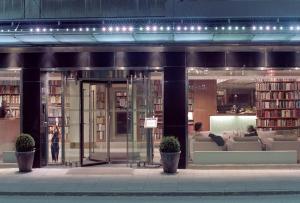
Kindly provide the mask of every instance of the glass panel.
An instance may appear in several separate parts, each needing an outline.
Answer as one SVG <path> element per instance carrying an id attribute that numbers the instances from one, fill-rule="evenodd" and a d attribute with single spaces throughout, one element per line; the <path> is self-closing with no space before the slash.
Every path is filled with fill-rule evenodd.
<path id="1" fill-rule="evenodd" d="M 81 89 L 83 98 L 82 97 L 83 106 L 82 110 L 83 120 L 83 150 L 83 165 L 95 164 L 100 163 L 104 163 L 108 161 L 107 150 L 107 141 L 106 122 L 107 116 L 106 112 L 107 102 L 106 97 L 107 93 L 107 89 L 105 84 L 101 84 L 83 83 L 82 90 Z"/>
<path id="2" fill-rule="evenodd" d="M 66 77 L 65 92 L 65 110 L 64 114 L 65 128 L 65 164 L 68 165 L 79 166 L 80 157 L 79 159 L 80 151 L 80 96 L 80 83 L 76 79 L 76 74 L 71 74 Z"/>
<path id="3" fill-rule="evenodd" d="M 48 152 L 49 150 L 48 156 L 48 160 L 49 164 L 55 164 L 62 163 L 62 137 L 63 139 L 62 132 L 63 123 L 62 114 L 62 91 L 63 93 L 62 86 L 62 74 L 60 73 L 47 73 L 48 82 L 47 87 L 48 85 L 48 102 L 47 100 L 48 106 Z"/>
<path id="4" fill-rule="evenodd" d="M 109 106 L 110 120 L 110 148 L 109 152 L 110 162 L 127 162 L 128 156 L 127 151 L 127 147 L 128 119 L 127 109 L 128 105 L 127 88 L 126 83 L 112 83 L 109 90 L 110 100 Z"/>
<path id="5" fill-rule="evenodd" d="M 199 164 L 227 164 L 236 163 L 241 164 L 270 163 L 286 163 L 284 159 L 280 159 L 277 153 L 283 153 L 280 151 L 291 151 L 287 159 L 294 159 L 293 163 L 299 163 L 299 131 L 300 123 L 299 119 L 300 111 L 300 84 L 299 79 L 300 71 L 296 69 L 277 70 L 265 68 L 236 70 L 228 68 L 221 70 L 212 70 L 200 68 L 189 68 L 189 100 L 188 104 L 189 114 L 189 144 L 190 159 Z M 223 159 L 222 153 L 218 153 L 220 157 L 207 158 L 211 155 L 209 151 L 242 151 L 247 158 L 228 160 Z M 261 152 L 270 151 L 269 155 L 278 158 L 276 161 L 263 157 L 267 155 Z M 252 156 L 246 153 L 248 151 L 256 152 L 257 154 Z"/>
<path id="6" fill-rule="evenodd" d="M 16 70 L 12 71 L 0 71 L 0 105 L 1 103 L 0 112 L 0 127 L 1 131 L 0 136 L 0 163 L 2 162 L 7 163 L 11 163 L 15 162 L 15 154 L 14 156 L 16 138 L 20 133 L 20 71 Z"/>

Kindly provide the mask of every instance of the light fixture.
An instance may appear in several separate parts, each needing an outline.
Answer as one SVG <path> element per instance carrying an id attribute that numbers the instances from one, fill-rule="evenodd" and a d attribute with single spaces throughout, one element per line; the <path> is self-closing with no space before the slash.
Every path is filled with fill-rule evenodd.
<path id="1" fill-rule="evenodd" d="M 235 30 L 239 30 L 239 27 L 237 26 L 235 26 Z"/>
<path id="2" fill-rule="evenodd" d="M 82 30 L 82 28 L 79 28 L 80 33 Z"/>
<path id="3" fill-rule="evenodd" d="M 73 28 L 72 31 L 75 32 L 76 30 L 76 28 Z"/>
<path id="4" fill-rule="evenodd" d="M 195 29 L 194 25 L 193 27 L 192 25 L 190 28 L 191 31 L 194 31 Z"/>
<path id="5" fill-rule="evenodd" d="M 245 28 L 246 27 L 242 26 L 242 30 L 245 30 Z"/>
<path id="6" fill-rule="evenodd" d="M 300 30 L 300 26 L 297 26 L 296 29 L 298 32 Z"/>
<path id="7" fill-rule="evenodd" d="M 171 29 L 168 25 L 166 29 L 167 31 L 171 31 L 169 30 Z"/>
<path id="8" fill-rule="evenodd" d="M 197 30 L 200 31 L 202 30 L 202 27 L 201 26 L 197 26 Z"/>
<path id="9" fill-rule="evenodd" d="M 128 30 L 131 32 L 135 29 L 131 26 L 129 26 Z"/>
<path id="10" fill-rule="evenodd" d="M 89 28 L 86 28 L 87 33 L 89 30 Z"/>
<path id="11" fill-rule="evenodd" d="M 263 26 L 259 26 L 259 30 L 263 30 Z"/>
<path id="12" fill-rule="evenodd" d="M 67 27 L 66 29 L 67 33 L 69 30 Z"/>
<path id="13" fill-rule="evenodd" d="M 282 30 L 283 30 L 283 27 L 281 25 L 279 29 Z"/>
<path id="14" fill-rule="evenodd" d="M 232 27 L 230 26 L 229 25 L 228 30 L 232 30 Z"/>
<path id="15" fill-rule="evenodd" d="M 291 26 L 289 28 L 291 31 L 295 29 L 293 28 L 295 27 Z"/>
<path id="16" fill-rule="evenodd" d="M 142 31 L 143 31 L 143 27 L 140 27 L 139 30 Z"/>
<path id="17" fill-rule="evenodd" d="M 185 26 L 184 29 L 186 32 L 188 28 Z"/>
<path id="18" fill-rule="evenodd" d="M 225 70 L 228 71 L 231 69 L 228 67 L 226 67 Z"/>
<path id="19" fill-rule="evenodd" d="M 179 27 L 178 25 L 176 29 L 178 30 L 176 31 L 178 31 L 182 30 L 181 29 L 180 25 Z"/>
<path id="20" fill-rule="evenodd" d="M 46 32 L 48 30 L 45 28 L 43 28 L 43 32 Z"/>
<path id="21" fill-rule="evenodd" d="M 120 30 L 121 29 L 117 26 L 118 27 L 115 27 L 116 32 L 119 32 Z"/>
<path id="22" fill-rule="evenodd" d="M 113 27 L 109 27 L 108 29 L 110 33 L 111 32 L 113 31 Z"/>
<path id="23" fill-rule="evenodd" d="M 31 27 L 30 32 L 33 32 L 33 29 Z"/>
<path id="24" fill-rule="evenodd" d="M 94 31 L 96 31 L 96 28 L 91 29 Z"/>
<path id="25" fill-rule="evenodd" d="M 105 32 L 107 30 L 106 27 L 102 27 L 102 31 Z"/>
<path id="26" fill-rule="evenodd" d="M 204 27 L 204 30 L 208 30 L 208 27 Z"/>
<path id="27" fill-rule="evenodd" d="M 150 31 L 150 27 L 148 25 L 146 28 L 146 31 Z"/>
<path id="28" fill-rule="evenodd" d="M 36 28 L 36 32 L 40 32 L 40 28 Z"/>
<path id="29" fill-rule="evenodd" d="M 256 26 L 252 26 L 252 30 L 254 31 L 258 29 L 257 28 Z"/>
<path id="30" fill-rule="evenodd" d="M 273 30 L 277 30 L 277 27 L 275 26 L 273 26 Z"/>
<path id="31" fill-rule="evenodd" d="M 153 31 L 157 31 L 157 26 L 153 26 L 152 29 Z"/>
<path id="32" fill-rule="evenodd" d="M 50 28 L 49 31 L 52 32 L 53 30 L 54 29 Z"/>
<path id="33" fill-rule="evenodd" d="M 124 32 L 128 31 L 127 30 L 127 29 L 124 25 L 122 28 L 123 33 Z"/>
<path id="34" fill-rule="evenodd" d="M 270 26 L 266 26 L 267 27 L 265 28 L 268 32 L 270 30 Z"/>
<path id="35" fill-rule="evenodd" d="M 225 27 L 222 26 L 221 29 L 224 30 L 225 30 Z"/>
<path id="36" fill-rule="evenodd" d="M 218 27 L 215 27 L 215 30 L 218 30 Z"/>
<path id="37" fill-rule="evenodd" d="M 164 29 L 164 27 L 162 26 L 160 26 L 160 31 L 163 31 Z"/>

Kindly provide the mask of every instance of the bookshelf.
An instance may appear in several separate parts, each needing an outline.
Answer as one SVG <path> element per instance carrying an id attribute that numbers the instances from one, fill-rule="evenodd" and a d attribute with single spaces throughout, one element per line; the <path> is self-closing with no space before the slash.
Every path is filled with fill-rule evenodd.
<path id="1" fill-rule="evenodd" d="M 55 126 L 58 126 L 61 133 L 62 123 L 62 81 L 60 80 L 49 80 L 48 83 L 48 126 L 49 134 L 54 131 Z M 51 135 L 49 138 L 51 139 Z"/>
<path id="2" fill-rule="evenodd" d="M 153 106 L 154 116 L 158 118 L 157 128 L 153 129 L 153 135 L 154 141 L 158 141 L 162 138 L 163 134 L 163 89 L 161 80 L 151 80 L 153 102 Z"/>
<path id="3" fill-rule="evenodd" d="M 6 101 L 7 103 L 7 107 L 10 113 L 9 117 L 18 118 L 20 117 L 20 94 L 19 81 L 1 81 L 0 86 L 0 105 L 2 101 Z"/>
<path id="4" fill-rule="evenodd" d="M 266 129 L 276 130 L 285 129 L 296 129 L 300 127 L 300 96 L 299 92 L 300 88 L 300 82 L 293 79 L 274 79 L 270 80 L 262 80 L 256 83 L 256 97 L 257 119 L 257 128 Z"/>
<path id="5" fill-rule="evenodd" d="M 106 122 L 106 89 L 105 85 L 96 85 L 96 136 L 97 134 L 96 140 L 97 142 L 101 142 L 106 140 L 106 127 L 107 129 Z"/>

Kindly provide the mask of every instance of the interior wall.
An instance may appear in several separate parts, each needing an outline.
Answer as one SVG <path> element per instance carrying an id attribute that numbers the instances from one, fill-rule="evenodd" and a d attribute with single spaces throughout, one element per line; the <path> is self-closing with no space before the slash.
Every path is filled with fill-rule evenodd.
<path id="1" fill-rule="evenodd" d="M 215 80 L 195 80 L 193 81 L 194 87 L 194 96 L 193 94 L 194 100 L 193 106 L 194 112 L 194 122 L 202 122 L 203 125 L 202 128 L 203 131 L 209 131 L 210 129 L 210 117 L 211 115 L 215 115 L 217 111 L 217 81 Z"/>

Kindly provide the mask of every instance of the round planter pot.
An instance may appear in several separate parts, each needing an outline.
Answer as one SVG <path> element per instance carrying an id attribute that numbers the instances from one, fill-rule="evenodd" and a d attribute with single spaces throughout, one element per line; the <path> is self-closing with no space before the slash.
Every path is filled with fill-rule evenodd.
<path id="1" fill-rule="evenodd" d="M 15 153 L 16 155 L 18 165 L 20 173 L 21 172 L 28 172 L 32 171 L 33 162 L 34 158 L 34 152 L 36 151 L 32 151 L 30 152 L 17 152 Z"/>
<path id="2" fill-rule="evenodd" d="M 168 153 L 160 152 L 161 155 L 161 159 L 163 167 L 163 171 L 166 173 L 176 173 L 177 171 L 180 155 L 181 152 Z"/>

